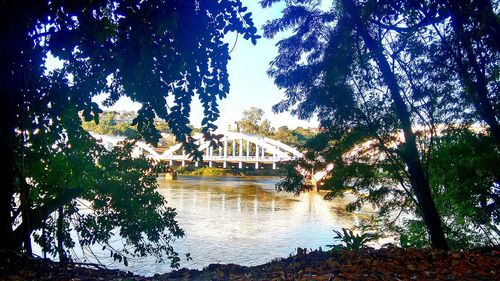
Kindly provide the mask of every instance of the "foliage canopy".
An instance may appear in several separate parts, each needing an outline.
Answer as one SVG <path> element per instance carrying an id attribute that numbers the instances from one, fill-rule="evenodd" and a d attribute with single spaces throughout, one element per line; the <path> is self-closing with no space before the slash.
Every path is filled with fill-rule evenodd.
<path id="1" fill-rule="evenodd" d="M 343 192 L 350 191 L 360 197 L 347 208 L 355 209 L 370 201 L 379 208 L 379 225 L 385 230 L 401 230 L 395 226 L 408 225 L 414 217 L 428 233 L 433 247 L 448 249 L 447 239 L 453 241 L 453 226 L 470 232 L 478 225 L 485 227 L 472 234 L 481 239 L 464 239 L 471 243 L 492 244 L 491 235 L 498 235 L 496 216 L 490 209 L 498 208 L 498 176 L 486 163 L 498 163 L 499 140 L 497 132 L 499 123 L 498 74 L 498 26 L 498 7 L 490 1 L 374 1 L 331 1 L 329 7 L 318 1 L 288 1 L 282 18 L 269 21 L 264 28 L 267 38 L 285 30 L 292 30 L 292 34 L 278 42 L 279 54 L 271 64 L 269 74 L 278 86 L 285 90 L 286 98 L 273 107 L 278 112 L 289 110 L 301 118 L 307 118 L 316 115 L 320 121 L 322 132 L 305 146 L 308 152 L 296 164 L 307 170 L 324 170 L 332 162 L 335 168 L 329 172 L 323 187 L 330 190 L 329 197 L 342 196 Z M 290 176 L 279 185 L 281 189 L 300 191 L 305 183 L 296 170 L 290 168 Z M 448 156 L 464 142 L 469 145 L 491 139 L 496 140 L 484 148 L 488 153 L 476 156 L 477 151 L 463 150 Z M 454 128 L 463 135 L 470 134 L 472 123 L 484 129 L 476 137 L 449 143 Z M 457 164 L 467 160 L 474 164 L 448 169 L 444 163 Z M 474 175 L 469 176 L 464 171 L 473 166 Z M 470 200 L 462 201 L 459 195 L 471 195 Z M 262 1 L 263 6 L 268 6 L 277 1 Z M 448 209 L 449 203 L 454 204 L 454 214 Z M 465 178 L 469 181 L 459 183 L 455 180 Z"/>
<path id="2" fill-rule="evenodd" d="M 98 123 L 101 110 L 91 98 L 103 93 L 109 94 L 103 105 L 112 105 L 123 95 L 143 105 L 132 123 L 143 138 L 154 143 L 160 135 L 154 121 L 157 117 L 165 120 L 186 151 L 194 151 L 195 144 L 190 136 L 188 121 L 191 101 L 197 96 L 204 107 L 203 133 L 208 137 L 216 127 L 213 123 L 219 115 L 218 101 L 228 95 L 229 87 L 226 65 L 229 59 L 228 44 L 222 41 L 224 34 L 235 31 L 255 43 L 258 38 L 249 13 L 239 0 L 207 1 L 166 1 L 162 0 L 130 1 L 79 1 L 1 1 L 0 6 L 1 42 L 10 42 L 0 47 L 1 67 L 0 81 L 2 101 L 0 112 L 1 151 L 0 201 L 0 249 L 11 248 L 31 251 L 30 236 L 36 230 L 36 239 L 48 253 L 58 253 L 62 260 L 66 256 L 64 249 L 74 245 L 66 230 L 72 227 L 80 234 L 80 244 L 107 243 L 116 228 L 134 250 L 123 250 L 124 254 L 138 255 L 153 254 L 161 261 L 166 255 L 175 265 L 178 259 L 169 243 L 172 239 L 183 235 L 175 220 L 175 211 L 165 206 L 164 199 L 155 191 L 158 167 L 144 158 L 131 159 L 131 145 L 127 142 L 111 151 L 104 150 L 82 127 L 81 115 L 87 121 Z M 62 61 L 62 67 L 49 71 L 45 65 L 49 54 Z M 91 211 L 87 214 L 77 212 L 84 207 Z M 123 260 L 116 252 L 115 258 Z"/>

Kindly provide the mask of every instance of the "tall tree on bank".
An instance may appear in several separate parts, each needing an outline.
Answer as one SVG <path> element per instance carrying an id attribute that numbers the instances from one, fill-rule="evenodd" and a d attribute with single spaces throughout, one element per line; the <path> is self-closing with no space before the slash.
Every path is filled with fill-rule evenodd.
<path id="1" fill-rule="evenodd" d="M 319 1 L 288 1 L 282 18 L 268 22 L 265 28 L 265 35 L 271 37 L 282 30 L 293 29 L 294 34 L 278 43 L 280 53 L 272 63 L 269 72 L 278 86 L 285 89 L 286 99 L 274 107 L 276 111 L 290 110 L 301 118 L 308 118 L 316 113 L 321 123 L 322 132 L 309 146 L 309 151 L 299 164 L 305 168 L 324 169 L 331 162 L 336 164 L 324 186 L 333 189 L 331 196 L 341 195 L 345 189 L 363 193 L 368 196 L 354 203 L 352 207 L 359 207 L 362 202 L 371 201 L 381 207 L 381 213 L 389 214 L 391 210 L 399 208 L 403 210 L 413 203 L 427 227 L 432 247 L 448 249 L 440 218 L 432 197 L 428 173 L 430 154 L 439 125 L 458 124 L 471 118 L 466 114 L 472 110 L 461 97 L 461 90 L 454 79 L 458 76 L 447 76 L 437 69 L 431 52 L 437 46 L 438 36 L 428 32 L 428 27 L 446 17 L 434 15 L 419 22 L 410 34 L 399 34 L 387 26 L 392 26 L 414 10 L 404 5 L 406 1 L 337 1 L 331 10 L 322 8 Z M 281 183 L 280 187 L 297 190 L 302 183 L 292 175 Z M 263 6 L 271 5 L 274 1 L 262 1 Z M 381 19 L 386 20 L 385 25 L 375 24 Z M 397 9 L 402 7 L 408 8 L 401 11 Z M 401 188 L 394 188 L 396 182 Z"/>
<path id="2" fill-rule="evenodd" d="M 170 238 L 182 235 L 174 219 L 175 211 L 165 207 L 163 198 L 154 191 L 156 168 L 143 158 L 130 161 L 130 144 L 109 152 L 104 150 L 82 129 L 80 116 L 98 123 L 99 106 L 91 100 L 102 92 L 109 95 L 104 104 L 111 105 L 124 95 L 143 105 L 133 123 L 144 138 L 155 143 L 160 135 L 154 124 L 155 116 L 164 119 L 187 151 L 193 151 L 195 145 L 189 134 L 188 120 L 192 98 L 197 96 L 204 108 L 203 133 L 208 137 L 216 127 L 213 123 L 218 117 L 218 101 L 228 95 L 229 87 L 226 67 L 229 57 L 228 44 L 222 41 L 225 33 L 235 31 L 254 43 L 258 37 L 248 12 L 238 0 L 209 1 L 157 0 L 135 1 L 8 1 L 0 2 L 0 68 L 0 91 L 2 100 L 0 111 L 0 248 L 23 249 L 30 253 L 30 234 L 39 229 L 37 240 L 50 248 L 56 238 L 61 257 L 61 245 L 72 246 L 69 236 L 62 237 L 72 219 L 77 221 L 76 230 L 80 232 L 82 244 L 105 243 L 110 237 L 112 229 L 119 227 L 121 236 L 136 249 L 133 253 L 137 255 L 156 254 L 160 260 L 162 252 L 172 257 L 173 252 L 168 244 Z M 77 201 L 82 198 L 88 200 L 94 213 L 90 216 L 79 216 Z M 45 62 L 49 54 L 62 61 L 63 66 L 49 72 Z M 132 192 L 124 198 L 119 188 Z M 59 218 L 54 222 L 56 210 Z"/>
<path id="3" fill-rule="evenodd" d="M 498 158 L 500 140 L 499 136 L 500 102 L 498 95 L 500 83 L 498 72 L 499 62 L 500 18 L 498 14 L 498 3 L 487 0 L 473 0 L 445 1 L 438 0 L 425 2 L 403 1 L 376 1 L 375 11 L 370 23 L 386 30 L 407 41 L 425 37 L 424 48 L 416 49 L 412 52 L 423 52 L 436 73 L 445 73 L 454 93 L 451 99 L 442 93 L 440 97 L 449 108 L 460 103 L 463 110 L 448 110 L 447 114 L 456 118 L 452 123 L 442 120 L 436 124 L 441 128 L 439 135 L 432 139 L 434 145 L 429 148 L 427 163 L 428 176 L 434 195 L 439 202 L 439 210 L 445 215 L 448 240 L 456 245 L 468 240 L 459 238 L 457 229 L 464 224 L 473 224 L 469 228 L 465 227 L 462 237 L 470 236 L 469 244 L 495 244 L 499 237 L 497 212 L 500 203 L 498 186 L 500 179 L 495 169 L 491 170 L 484 164 Z M 448 165 L 457 167 L 449 169 L 442 161 L 443 155 L 453 149 L 457 150 L 449 156 Z M 481 131 L 467 129 L 466 124 L 480 124 Z M 465 162 L 475 163 L 479 158 L 481 163 L 468 168 L 461 169 L 469 164 L 453 164 Z M 451 179 L 461 179 L 461 184 L 456 184 L 451 180 L 442 181 L 446 178 Z M 468 155 L 464 143 L 474 152 Z M 461 202 L 450 209 L 451 202 Z M 496 143 L 496 147 L 490 143 L 491 139 Z M 478 143 L 482 145 L 482 149 L 477 148 Z M 478 240 L 472 236 L 483 237 Z M 441 130 L 447 126 L 450 130 Z M 457 130 L 458 125 L 463 128 Z"/>
<path id="4" fill-rule="evenodd" d="M 442 120 L 434 123 L 441 128 L 438 136 L 431 138 L 433 144 L 429 149 L 426 163 L 432 190 L 446 221 L 446 230 L 450 242 L 464 245 L 464 240 L 476 245 L 485 243 L 495 245 L 500 233 L 497 228 L 498 218 L 495 214 L 500 203 L 498 191 L 499 178 L 498 173 L 484 165 L 492 159 L 498 159 L 499 145 L 500 100 L 498 94 L 500 83 L 498 72 L 499 62 L 500 18 L 498 14 L 498 3 L 487 0 L 473 0 L 445 1 L 438 0 L 425 2 L 405 1 L 373 1 L 374 10 L 370 23 L 408 42 L 421 38 L 426 38 L 421 49 L 414 49 L 413 53 L 423 52 L 436 73 L 446 73 L 449 87 L 454 93 L 451 98 L 442 92 L 439 98 L 444 98 L 443 102 L 449 109 L 458 103 L 463 110 L 447 110 L 447 115 L 454 116 L 454 120 Z M 444 153 L 451 151 L 451 147 L 461 153 L 452 153 L 447 164 L 458 168 L 449 170 L 441 161 Z M 465 164 L 457 165 L 453 163 L 475 162 L 482 158 L 481 163 L 460 171 Z M 482 128 L 479 132 L 466 128 L 466 124 L 479 124 Z M 467 141 L 470 150 L 478 150 L 468 156 L 465 149 L 459 150 Z M 461 238 L 457 229 L 464 224 L 472 224 L 469 228 L 465 227 Z M 444 177 L 460 179 L 462 184 L 456 185 L 451 180 L 443 181 Z M 449 208 L 450 202 L 460 202 L 460 207 Z M 489 144 L 491 138 L 496 142 L 496 146 Z M 482 149 L 477 149 L 477 143 L 484 145 Z M 483 237 L 478 240 L 472 236 Z M 457 130 L 457 124 L 463 128 Z M 450 130 L 441 130 L 447 126 Z M 462 239 L 468 236 L 472 239 Z"/>
<path id="5" fill-rule="evenodd" d="M 401 157 L 406 166 L 409 180 L 413 191 L 416 196 L 416 201 L 425 223 L 429 231 L 430 238 L 433 248 L 449 249 L 447 243 L 443 230 L 437 209 L 432 198 L 429 181 L 425 172 L 417 146 L 417 142 L 411 119 L 410 113 L 404 100 L 402 90 L 398 82 L 395 71 L 390 65 L 388 60 L 384 54 L 383 41 L 376 41 L 374 37 L 370 34 L 366 20 L 369 15 L 364 15 L 364 22 L 362 17 L 361 12 L 354 2 L 348 1 L 341 1 L 343 8 L 346 14 L 354 25 L 355 30 L 363 41 L 367 49 L 371 54 L 381 73 L 381 76 L 387 87 L 392 101 L 392 106 L 398 119 L 399 124 L 404 136 L 404 141 L 401 145 L 402 148 L 400 152 Z"/>

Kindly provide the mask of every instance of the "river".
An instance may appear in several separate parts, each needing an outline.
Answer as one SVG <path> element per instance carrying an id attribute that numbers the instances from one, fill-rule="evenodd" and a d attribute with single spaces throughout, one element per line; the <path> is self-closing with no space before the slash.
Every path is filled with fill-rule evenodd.
<path id="1" fill-rule="evenodd" d="M 326 192 L 309 192 L 296 196 L 290 193 L 277 193 L 274 188 L 279 178 L 275 177 L 194 177 L 180 176 L 178 180 L 172 181 L 159 178 L 159 191 L 165 198 L 170 206 L 178 210 L 177 220 L 186 233 L 185 237 L 177 240 L 173 245 L 181 258 L 181 267 L 200 269 L 212 263 L 233 263 L 243 265 L 259 265 L 277 258 L 284 258 L 295 252 L 297 247 L 312 249 L 322 248 L 327 249 L 326 245 L 334 244 L 332 229 L 349 228 L 367 218 L 368 213 L 347 213 L 343 209 L 349 198 L 326 201 L 322 198 Z M 130 258 L 128 267 L 109 258 L 109 253 L 95 246 L 93 254 L 105 265 L 110 268 L 116 268 L 147 276 L 172 271 L 168 263 L 156 263 L 153 257 L 137 258 Z M 114 237 L 110 242 L 117 245 L 121 244 L 121 237 Z M 192 260 L 186 261 L 185 253 L 190 253 Z M 93 262 L 93 258 L 88 259 L 91 255 L 87 252 L 87 261 Z"/>

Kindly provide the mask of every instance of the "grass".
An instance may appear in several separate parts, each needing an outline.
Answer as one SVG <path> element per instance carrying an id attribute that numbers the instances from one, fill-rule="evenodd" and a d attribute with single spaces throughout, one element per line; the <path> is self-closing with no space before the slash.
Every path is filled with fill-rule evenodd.
<path id="1" fill-rule="evenodd" d="M 205 167 L 198 167 L 200 168 L 184 166 L 186 167 L 177 167 L 176 170 L 179 175 L 205 176 L 284 176 L 284 170 L 277 170 L 263 169 L 259 170 L 243 169 L 225 168 Z"/>

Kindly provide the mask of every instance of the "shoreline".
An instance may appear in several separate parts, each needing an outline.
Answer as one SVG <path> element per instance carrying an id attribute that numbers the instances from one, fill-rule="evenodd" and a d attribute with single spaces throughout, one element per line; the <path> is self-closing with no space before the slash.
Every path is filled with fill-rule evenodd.
<path id="1" fill-rule="evenodd" d="M 12 252 L 0 251 L 0 280 L 135 280 L 269 280 L 422 280 L 497 280 L 500 266 L 500 247 L 481 248 L 464 251 L 448 251 L 425 249 L 404 249 L 389 245 L 380 249 L 365 248 L 357 251 L 352 251 L 344 249 L 332 251 L 315 250 L 309 252 L 305 249 L 298 248 L 296 254 L 287 258 L 276 259 L 259 266 L 242 266 L 234 264 L 211 264 L 202 270 L 188 269 L 184 268 L 163 274 L 159 274 L 149 277 L 135 275 L 130 272 L 109 269 L 93 264 L 70 263 L 63 265 L 47 259 L 29 257 Z"/>
<path id="2" fill-rule="evenodd" d="M 232 168 L 198 167 L 199 168 L 186 166 L 187 167 L 178 167 L 174 169 L 178 175 L 187 176 L 231 176 L 235 177 L 254 176 L 271 176 L 282 177 L 286 175 L 284 170 L 266 170 L 238 169 Z"/>

